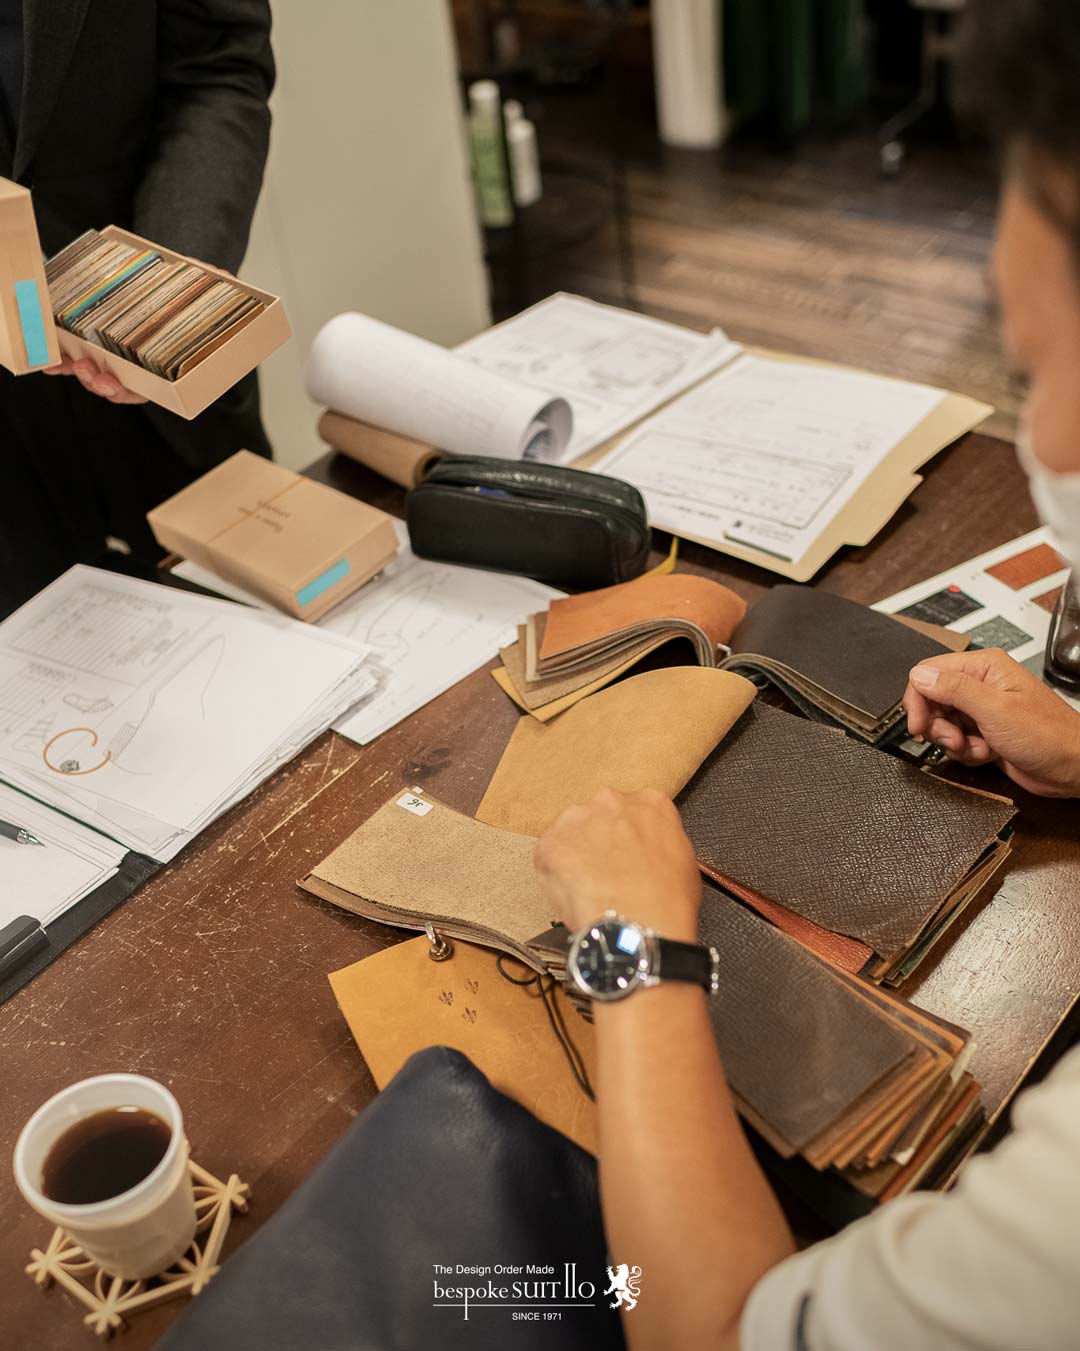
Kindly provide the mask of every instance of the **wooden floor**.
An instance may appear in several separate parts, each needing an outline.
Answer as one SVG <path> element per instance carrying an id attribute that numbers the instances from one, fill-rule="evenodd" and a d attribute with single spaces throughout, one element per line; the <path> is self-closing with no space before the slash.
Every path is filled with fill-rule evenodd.
<path id="1" fill-rule="evenodd" d="M 703 330 L 718 324 L 743 343 L 768 346 L 943 386 L 986 400 L 999 410 L 984 430 L 1013 439 L 1018 399 L 1000 350 L 989 268 L 996 194 L 992 167 L 982 151 L 957 145 L 916 145 L 900 178 L 885 181 L 878 174 L 873 130 L 817 137 L 788 152 L 753 144 L 733 144 L 718 152 L 673 151 L 662 147 L 638 107 L 639 129 L 624 130 L 628 211 L 637 309 Z M 615 228 L 607 223 L 576 247 L 548 255 L 529 269 L 531 299 L 564 288 L 610 303 L 626 304 Z M 543 103 L 537 110 L 544 160 L 592 163 L 599 183 L 611 158 L 588 113 L 566 119 L 565 105 L 547 120 Z"/>

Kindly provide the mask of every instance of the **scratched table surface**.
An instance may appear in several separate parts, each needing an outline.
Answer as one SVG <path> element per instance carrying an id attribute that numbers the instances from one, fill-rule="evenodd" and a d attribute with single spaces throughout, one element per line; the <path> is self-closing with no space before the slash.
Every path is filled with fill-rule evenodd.
<path id="1" fill-rule="evenodd" d="M 0 1009 L 0 1158 L 9 1159 L 21 1124 L 46 1097 L 84 1075 L 121 1070 L 148 1074 L 168 1084 L 180 1100 L 195 1157 L 219 1176 L 234 1170 L 254 1188 L 253 1210 L 235 1223 L 226 1252 L 254 1232 L 299 1185 L 373 1096 L 376 1088 L 332 997 L 326 974 L 395 942 L 404 935 L 326 905 L 296 888 L 296 881 L 398 788 L 420 784 L 459 810 L 473 813 L 519 714 L 486 671 L 479 671 L 365 748 L 328 733 L 202 835 L 194 844 Z M 1080 993 L 1080 804 L 1030 799 L 990 769 L 976 781 L 1015 797 L 1020 808 L 1015 851 L 1000 882 L 904 991 L 927 1008 L 971 1029 L 978 1042 L 972 1066 L 991 1114 L 1001 1113 Z M 870 547 L 843 552 L 817 579 L 817 585 L 863 602 L 874 601 L 1030 530 L 1036 523 L 1021 471 L 1008 444 L 972 434 L 936 460 L 922 485 Z M 0 1347 L 46 1350 L 92 1344 L 77 1311 L 61 1291 L 39 1292 L 22 1272 L 29 1251 L 49 1234 L 7 1179 L 0 1186 Z M 681 568 L 722 580 L 752 602 L 774 581 L 769 573 L 689 544 L 681 549 Z M 328 456 L 311 467 L 312 475 L 400 514 L 401 492 L 342 457 Z M 151 1347 L 175 1315 L 174 1305 L 136 1317 L 120 1344 L 129 1351 Z"/>

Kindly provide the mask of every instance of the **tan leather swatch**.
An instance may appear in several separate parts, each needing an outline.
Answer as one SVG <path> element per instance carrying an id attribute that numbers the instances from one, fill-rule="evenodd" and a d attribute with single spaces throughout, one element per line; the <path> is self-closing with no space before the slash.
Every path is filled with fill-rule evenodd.
<path id="1" fill-rule="evenodd" d="M 476 814 L 478 819 L 501 829 L 541 835 L 565 807 L 588 800 L 606 786 L 630 792 L 650 786 L 673 798 L 753 701 L 755 690 L 750 682 L 734 674 L 701 667 L 677 667 L 644 673 L 602 690 L 572 708 L 548 725 L 527 718 L 518 722 Z"/>
<path id="2" fill-rule="evenodd" d="M 550 605 L 539 657 L 546 659 L 595 642 L 621 630 L 656 619 L 676 618 L 688 620 L 702 629 L 710 639 L 714 650 L 719 643 L 726 643 L 746 612 L 746 603 L 731 590 L 711 580 L 688 574 L 646 575 L 612 587 L 556 600 Z"/>
<path id="3" fill-rule="evenodd" d="M 534 682 L 526 679 L 524 644 L 520 641 L 499 651 L 508 677 L 515 689 L 520 706 L 539 715 L 552 703 L 557 703 L 561 711 L 614 681 L 660 647 L 683 635 L 662 635 L 645 639 L 628 652 L 620 651 L 607 660 L 599 661 L 587 673 L 578 671 Z"/>
<path id="4" fill-rule="evenodd" d="M 397 793 L 299 882 L 305 890 L 365 917 L 418 930 L 430 919 L 441 932 L 494 946 L 535 963 L 537 958 L 526 949 L 528 940 L 551 926 L 553 919 L 532 865 L 535 840 L 485 826 L 426 795 Z M 402 802 L 419 802 L 424 811 L 403 806 Z"/>
<path id="5" fill-rule="evenodd" d="M 468 1056 L 494 1086 L 590 1152 L 597 1150 L 596 1108 L 575 1081 L 535 987 L 515 986 L 498 973 L 494 951 L 459 941 L 448 961 L 431 962 L 427 938 L 422 936 L 377 953 L 330 975 L 334 995 L 377 1085 L 382 1089 L 413 1053 L 434 1046 L 449 1046 Z M 579 1015 L 560 984 L 551 990 L 565 1029 L 595 1083 L 594 1027 Z M 512 962 L 508 969 L 517 979 L 530 973 Z"/>

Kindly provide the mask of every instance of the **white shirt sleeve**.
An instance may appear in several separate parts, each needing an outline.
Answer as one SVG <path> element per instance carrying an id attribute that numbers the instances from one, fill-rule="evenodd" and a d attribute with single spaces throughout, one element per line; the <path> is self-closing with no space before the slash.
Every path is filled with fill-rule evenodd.
<path id="1" fill-rule="evenodd" d="M 1069 1053 L 1043 1084 L 1020 1095 L 1014 1114 L 1014 1131 L 993 1151 L 968 1162 L 955 1189 L 947 1195 L 918 1193 L 898 1198 L 828 1240 L 778 1265 L 758 1283 L 747 1302 L 741 1325 L 741 1351 L 1073 1351 L 1080 1346 L 1080 1046 Z"/>

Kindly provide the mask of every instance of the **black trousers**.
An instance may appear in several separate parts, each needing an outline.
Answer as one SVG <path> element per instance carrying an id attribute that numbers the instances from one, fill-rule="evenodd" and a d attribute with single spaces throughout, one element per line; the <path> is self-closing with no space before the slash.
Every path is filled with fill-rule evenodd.
<path id="1" fill-rule="evenodd" d="M 0 617 L 7 614 L 76 562 L 94 562 L 104 553 L 109 535 L 125 541 L 138 558 L 154 563 L 161 556 L 145 518 L 147 511 L 191 481 L 197 474 L 161 436 L 140 406 L 116 406 L 84 390 L 75 377 L 32 374 L 16 379 L 0 368 Z"/>

